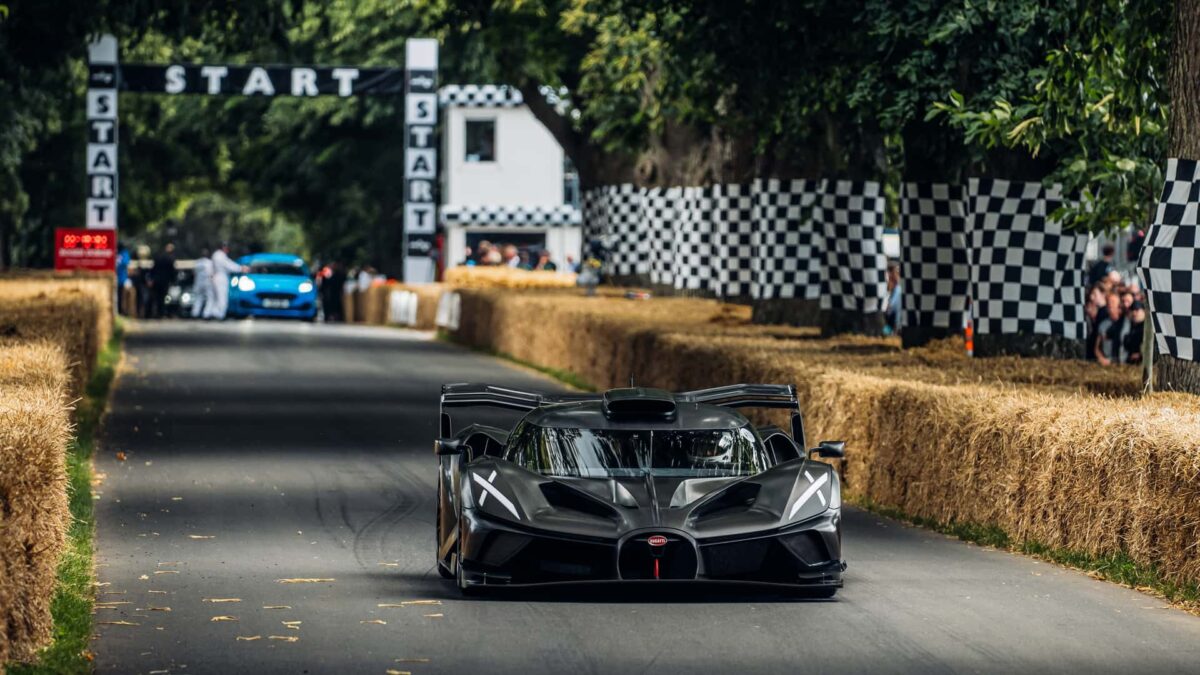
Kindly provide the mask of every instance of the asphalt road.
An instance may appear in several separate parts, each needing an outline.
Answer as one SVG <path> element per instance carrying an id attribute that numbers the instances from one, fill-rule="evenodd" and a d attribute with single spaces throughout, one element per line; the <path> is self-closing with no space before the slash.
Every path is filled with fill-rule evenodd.
<path id="1" fill-rule="evenodd" d="M 576 592 L 464 600 L 433 568 L 435 399 L 441 382 L 470 380 L 549 388 L 553 383 L 490 358 L 398 330 L 259 322 L 207 325 L 173 322 L 137 325 L 128 337 L 126 367 L 118 381 L 96 468 L 105 478 L 97 487 L 99 601 L 94 649 L 98 672 L 153 673 L 421 673 L 922 672 L 1196 672 L 1200 665 L 1200 618 L 1169 608 L 1155 598 L 1028 558 L 987 550 L 851 509 L 845 519 L 846 588 L 831 602 L 735 592 Z M 292 578 L 334 579 L 316 583 L 279 583 Z M 441 602 L 390 607 L 413 599 Z"/>

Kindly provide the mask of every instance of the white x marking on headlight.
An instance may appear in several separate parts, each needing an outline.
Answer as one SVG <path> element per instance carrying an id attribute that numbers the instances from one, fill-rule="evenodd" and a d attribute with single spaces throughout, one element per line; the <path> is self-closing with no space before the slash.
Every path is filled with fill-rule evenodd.
<path id="1" fill-rule="evenodd" d="M 829 473 L 824 473 L 818 478 L 814 480 L 809 472 L 805 470 L 804 475 L 809 480 L 810 484 L 807 489 L 803 492 L 793 505 L 789 513 L 788 518 L 790 519 L 794 517 L 808 500 L 816 493 L 819 497 L 824 506 L 826 501 L 820 489 L 829 479 Z"/>
<path id="2" fill-rule="evenodd" d="M 497 471 L 493 470 L 487 480 L 488 483 L 493 483 L 497 475 Z M 483 495 L 480 498 L 479 503 L 481 507 L 486 501 L 487 497 L 489 493 L 485 491 Z"/>
<path id="3" fill-rule="evenodd" d="M 487 494 L 491 494 L 518 520 L 520 520 L 520 516 L 514 504 L 495 487 L 492 483 L 498 474 L 494 470 L 486 481 L 479 473 L 472 473 L 472 477 L 475 483 L 484 489 L 485 493 L 480 498 L 479 503 L 481 507 L 486 499 Z"/>

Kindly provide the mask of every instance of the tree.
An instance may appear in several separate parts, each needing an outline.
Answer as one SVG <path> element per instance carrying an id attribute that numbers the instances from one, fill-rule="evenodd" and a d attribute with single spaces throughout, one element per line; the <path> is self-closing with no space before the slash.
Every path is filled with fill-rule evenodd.
<path id="1" fill-rule="evenodd" d="M 1200 157 L 1200 83 L 1196 77 L 1200 63 L 1200 0 L 1175 0 L 1173 7 L 1174 32 L 1167 81 L 1170 92 L 1170 103 L 1168 155 L 1174 158 L 1192 159 Z M 1145 372 L 1147 384 L 1160 391 L 1178 391 L 1200 394 L 1200 363 L 1176 358 L 1157 351 L 1156 345 L 1148 338 L 1144 344 L 1144 354 L 1155 353 Z"/>
<path id="2" fill-rule="evenodd" d="M 968 149 L 989 154 L 980 167 L 1003 177 L 1062 183 L 1067 194 L 1078 195 L 1077 205 L 1066 207 L 1057 215 L 1068 228 L 1097 232 L 1114 232 L 1145 221 L 1155 202 L 1162 178 L 1159 167 L 1166 141 L 1167 91 L 1162 79 L 1166 69 L 1170 5 L 1152 0 L 1073 0 L 1046 8 L 1045 33 L 1041 39 L 1046 48 L 1025 66 L 1025 80 L 1007 89 L 969 98 L 956 90 L 930 107 L 928 119 L 947 121 L 952 128 L 962 132 Z M 1009 151 L 1010 160 L 1043 160 L 1040 171 L 1026 176 L 1007 175 L 993 160 L 1000 151 Z M 1028 11 L 1025 0 L 1005 4 L 1008 11 Z"/>

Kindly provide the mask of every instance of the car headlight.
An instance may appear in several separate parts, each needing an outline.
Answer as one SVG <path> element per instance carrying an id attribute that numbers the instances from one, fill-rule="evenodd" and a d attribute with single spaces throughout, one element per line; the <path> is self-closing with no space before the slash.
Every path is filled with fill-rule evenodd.
<path id="1" fill-rule="evenodd" d="M 254 280 L 247 276 L 241 276 L 237 282 L 237 287 L 240 291 L 247 292 L 253 291 L 256 286 Z"/>
<path id="2" fill-rule="evenodd" d="M 314 285 L 310 282 L 306 281 L 300 283 L 298 287 L 298 293 L 308 293 L 313 291 Z"/>

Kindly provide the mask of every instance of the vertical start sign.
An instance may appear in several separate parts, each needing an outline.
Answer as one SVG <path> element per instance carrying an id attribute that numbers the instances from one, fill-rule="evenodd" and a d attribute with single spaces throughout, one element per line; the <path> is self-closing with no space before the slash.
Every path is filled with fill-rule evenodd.
<path id="1" fill-rule="evenodd" d="M 438 43 L 433 39 L 410 39 L 406 41 L 405 82 L 404 214 L 403 223 L 404 281 L 411 283 L 432 282 L 435 275 L 436 214 L 437 148 L 435 131 L 438 113 L 437 87 Z"/>
<path id="2" fill-rule="evenodd" d="M 86 121 L 88 132 L 86 159 L 87 189 L 86 228 L 117 229 L 117 102 L 118 78 L 117 41 L 113 35 L 103 35 L 89 44 L 89 71 L 86 101 Z"/>

